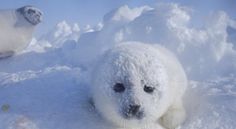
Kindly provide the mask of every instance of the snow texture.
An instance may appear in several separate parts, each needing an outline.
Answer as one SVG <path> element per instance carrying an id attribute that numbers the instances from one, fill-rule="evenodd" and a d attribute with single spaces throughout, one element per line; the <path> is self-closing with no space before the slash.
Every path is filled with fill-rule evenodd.
<path id="1" fill-rule="evenodd" d="M 102 117 L 91 104 L 90 97 L 92 96 L 89 87 L 88 89 L 91 76 L 90 72 L 94 68 L 97 61 L 105 51 L 122 42 L 131 41 L 143 42 L 154 46 L 158 44 L 163 46 L 167 49 L 174 53 L 184 68 L 190 83 L 184 97 L 185 106 L 187 110 L 187 121 L 176 129 L 235 129 L 236 125 L 235 121 L 236 117 L 236 82 L 235 78 L 236 70 L 236 32 L 236 22 L 231 19 L 229 15 L 222 11 L 212 13 L 202 17 L 207 17 L 204 22 L 196 17 L 191 8 L 178 5 L 174 3 L 166 3 L 150 7 L 145 6 L 141 7 L 131 8 L 127 6 L 123 6 L 106 14 L 103 22 L 94 27 L 88 26 L 81 30 L 78 25 L 70 25 L 65 22 L 60 23 L 50 32 L 38 39 L 34 39 L 29 46 L 24 51 L 13 57 L 0 60 L 0 129 L 115 129 L 113 125 Z M 13 29 L 7 29 L 15 23 L 11 16 L 16 14 L 11 11 L 1 11 L 0 20 L 0 26 L 11 34 L 15 41 L 20 41 Z M 0 33 L 1 44 L 4 41 L 2 37 L 6 37 L 4 33 Z M 6 16 L 11 19 L 8 25 L 4 20 Z"/>

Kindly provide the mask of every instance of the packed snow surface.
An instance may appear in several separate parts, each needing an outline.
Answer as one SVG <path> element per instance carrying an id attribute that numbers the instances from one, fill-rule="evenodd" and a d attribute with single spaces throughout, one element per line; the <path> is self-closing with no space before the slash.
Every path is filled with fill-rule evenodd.
<path id="1" fill-rule="evenodd" d="M 236 129 L 236 54 L 236 22 L 230 18 L 231 17 L 222 11 L 212 13 L 208 15 L 196 18 L 191 8 L 181 6 L 177 4 L 172 3 L 170 4 L 161 4 L 151 7 L 146 6 L 133 8 L 127 6 L 123 6 L 106 14 L 103 22 L 94 27 L 88 25 L 82 30 L 78 24 L 70 25 L 64 21 L 56 25 L 53 30 L 38 39 L 33 39 L 28 48 L 14 57 L 0 60 L 0 129 L 115 129 L 112 125 L 104 120 L 96 111 L 90 102 L 90 93 L 88 87 L 88 82 L 90 78 L 90 71 L 94 66 L 104 51 L 121 42 L 130 41 L 138 41 L 153 45 L 159 44 L 167 48 L 175 54 L 183 66 L 190 81 L 185 98 L 185 104 L 187 109 L 188 117 L 186 122 L 177 129 Z"/>

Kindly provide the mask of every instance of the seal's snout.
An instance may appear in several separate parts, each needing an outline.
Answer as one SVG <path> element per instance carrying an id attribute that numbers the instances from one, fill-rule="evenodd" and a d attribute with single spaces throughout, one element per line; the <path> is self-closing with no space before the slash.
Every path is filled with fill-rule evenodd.
<path id="1" fill-rule="evenodd" d="M 129 108 L 128 113 L 134 115 L 135 115 L 139 112 L 140 108 L 140 105 L 129 105 Z"/>
<path id="2" fill-rule="evenodd" d="M 33 15 L 34 15 L 36 19 L 40 22 L 42 21 L 42 16 L 43 16 L 42 12 L 38 9 L 34 8 L 35 9 L 29 8 L 27 11 L 28 14 Z"/>
<path id="3" fill-rule="evenodd" d="M 23 7 L 22 7 L 18 9 L 17 8 L 17 12 L 18 12 L 23 15 L 26 20 L 33 25 L 36 25 L 40 23 L 41 21 L 42 23 L 43 15 L 42 11 L 37 8 L 36 8 L 32 6 L 25 6 Z"/>
<path id="4" fill-rule="evenodd" d="M 141 105 L 135 104 L 131 104 L 133 105 L 129 105 L 125 110 L 124 113 L 124 117 L 127 119 L 132 119 L 130 118 L 137 119 L 142 119 L 144 117 L 144 113 L 141 109 Z"/>

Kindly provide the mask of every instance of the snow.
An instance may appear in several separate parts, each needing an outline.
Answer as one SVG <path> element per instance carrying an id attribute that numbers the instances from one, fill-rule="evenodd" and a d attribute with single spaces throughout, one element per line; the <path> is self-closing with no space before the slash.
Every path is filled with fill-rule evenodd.
<path id="1" fill-rule="evenodd" d="M 184 68 L 190 81 L 188 90 L 186 96 L 186 107 L 188 111 L 188 117 L 186 122 L 177 129 L 234 129 L 236 125 L 234 121 L 236 118 L 236 82 L 235 78 L 236 68 L 236 37 L 236 22 L 229 15 L 222 11 L 210 13 L 206 14 L 205 22 L 196 23 L 193 19 L 196 19 L 195 15 L 191 8 L 178 5 L 174 3 L 166 3 L 150 7 L 146 6 L 131 8 L 125 5 L 104 15 L 104 21 L 93 27 L 89 26 L 81 27 L 76 23 L 71 25 L 65 21 L 57 24 L 54 29 L 38 39 L 34 38 L 29 47 L 22 52 L 10 58 L 0 60 L 0 129 L 106 129 L 110 129 L 114 128 L 99 115 L 89 102 L 90 94 L 88 87 L 88 83 L 90 76 L 89 72 L 94 66 L 98 58 L 108 49 L 121 42 L 130 41 L 137 41 L 155 45 L 160 44 L 167 48 L 177 56 Z"/>
<path id="2" fill-rule="evenodd" d="M 194 93 L 199 95 L 189 95 L 187 96 L 190 96 L 189 100 L 194 102 L 188 102 L 192 105 L 188 106 L 187 106 L 189 110 L 188 117 L 189 117 L 181 129 L 218 129 L 216 128 L 225 129 L 234 129 L 236 126 L 235 121 L 234 123 L 236 112 L 236 101 L 235 97 L 236 93 L 235 85 L 236 79 L 235 81 L 235 76 L 231 76 L 227 77 L 215 78 L 214 80 L 210 80 L 202 82 L 191 81 L 191 85 L 196 85 L 196 87 L 192 87 L 188 90 L 192 90 L 191 94 Z M 200 93 L 201 94 L 200 98 L 199 96 Z M 197 90 L 198 93 L 196 93 Z"/>
<path id="3" fill-rule="evenodd" d="M 49 44 L 53 47 L 62 47 L 63 43 L 67 41 L 68 40 L 73 40 L 77 41 L 80 35 L 81 31 L 79 26 L 78 23 L 74 23 L 73 25 L 69 25 L 66 21 L 61 21 L 63 22 L 58 23 L 53 29 L 41 37 L 40 37 L 38 42 L 43 45 L 45 44 Z"/>
<path id="4" fill-rule="evenodd" d="M 119 8 L 112 11 L 108 13 L 104 16 L 104 23 L 108 24 L 110 22 L 125 22 L 123 23 L 128 22 L 134 20 L 136 18 L 141 15 L 142 12 L 147 11 L 153 9 L 147 6 L 144 6 L 136 8 L 130 9 L 132 8 L 130 8 L 126 5 L 124 5 Z"/>

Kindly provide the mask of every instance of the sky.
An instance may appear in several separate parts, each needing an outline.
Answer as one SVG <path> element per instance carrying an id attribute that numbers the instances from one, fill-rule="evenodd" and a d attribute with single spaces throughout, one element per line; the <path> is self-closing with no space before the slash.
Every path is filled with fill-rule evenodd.
<path id="1" fill-rule="evenodd" d="M 235 20 L 236 16 L 236 0 L 1 0 L 0 9 L 7 9 L 18 8 L 25 5 L 32 5 L 37 7 L 44 12 L 44 16 L 42 24 L 39 25 L 37 29 L 36 35 L 40 35 L 47 32 L 51 29 L 59 22 L 65 20 L 70 23 L 78 23 L 82 27 L 88 24 L 92 25 L 96 25 L 97 23 L 102 22 L 103 15 L 105 14 L 113 9 L 117 8 L 125 4 L 131 7 L 135 7 L 144 5 L 148 5 L 152 6 L 159 2 L 174 2 L 182 4 L 180 5 L 185 5 L 190 7 L 201 12 L 201 13 L 210 12 L 216 10 L 223 10 L 230 14 Z"/>

